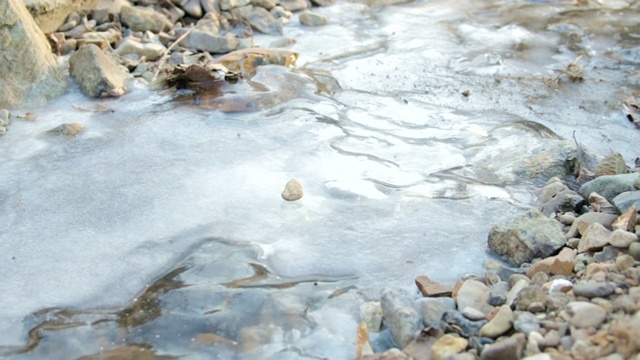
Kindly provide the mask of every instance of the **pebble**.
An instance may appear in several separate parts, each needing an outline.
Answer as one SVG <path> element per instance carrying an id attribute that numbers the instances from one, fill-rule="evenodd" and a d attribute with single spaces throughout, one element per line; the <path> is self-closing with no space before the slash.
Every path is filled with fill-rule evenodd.
<path id="1" fill-rule="evenodd" d="M 603 323 L 607 317 L 607 313 L 602 307 L 588 302 L 578 301 L 567 303 L 566 309 L 562 313 L 563 317 L 570 322 L 571 325 L 580 328 L 596 327 Z"/>
<path id="2" fill-rule="evenodd" d="M 450 297 L 452 293 L 452 287 L 440 283 L 431 279 L 427 276 L 423 275 L 419 275 L 415 280 L 416 285 L 424 297 Z"/>
<path id="3" fill-rule="evenodd" d="M 159 33 L 167 29 L 172 27 L 172 24 L 167 17 L 160 13 L 150 8 L 125 6 L 121 8 L 120 19 L 123 24 L 134 31 L 150 31 L 155 33 Z"/>
<path id="4" fill-rule="evenodd" d="M 496 338 L 501 335 L 508 331 L 512 327 L 513 323 L 513 312 L 509 306 L 504 305 L 500 307 L 500 308 L 497 314 L 486 324 L 479 330 L 479 335 L 483 337 Z"/>
<path id="5" fill-rule="evenodd" d="M 574 222 L 576 218 L 574 214 L 570 212 L 568 212 L 558 216 L 558 221 L 565 225 L 570 225 Z"/>
<path id="6" fill-rule="evenodd" d="M 463 309 L 466 307 L 470 307 L 480 311 L 485 315 L 491 311 L 492 307 L 488 303 L 491 291 L 485 284 L 475 280 L 470 279 L 465 281 L 457 292 L 456 301 L 458 309 Z"/>
<path id="7" fill-rule="evenodd" d="M 381 291 L 381 305 L 384 316 L 384 322 L 389 328 L 395 342 L 403 348 L 411 341 L 422 327 L 422 320 L 418 313 L 413 306 L 408 293 L 404 289 L 386 288 Z"/>
<path id="8" fill-rule="evenodd" d="M 281 195 L 284 200 L 289 201 L 294 201 L 298 200 L 302 198 L 304 193 L 303 192 L 302 186 L 296 179 L 292 179 L 287 182 Z"/>
<path id="9" fill-rule="evenodd" d="M 485 314 L 480 311 L 470 307 L 466 307 L 461 310 L 461 312 L 467 319 L 475 321 L 481 320 L 485 319 Z"/>
<path id="10" fill-rule="evenodd" d="M 443 330 L 444 326 L 441 322 L 444 313 L 449 310 L 456 310 L 456 305 L 455 300 L 451 298 L 443 297 L 441 298 L 422 298 L 417 300 L 416 304 L 421 313 L 423 322 L 426 327 L 434 327 Z"/>
<path id="11" fill-rule="evenodd" d="M 520 280 L 514 284 L 506 295 L 506 305 L 510 306 L 514 304 L 517 298 L 520 291 L 525 288 L 529 285 L 529 280 L 527 279 L 528 280 L 521 279 L 523 280 Z"/>
<path id="12" fill-rule="evenodd" d="M 122 56 L 130 54 L 134 54 L 140 57 L 144 57 L 150 61 L 154 61 L 161 57 L 165 53 L 166 49 L 163 45 L 156 43 L 142 43 L 137 40 L 130 37 L 123 40 L 115 50 L 115 53 Z"/>
<path id="13" fill-rule="evenodd" d="M 609 238 L 609 242 L 612 246 L 623 248 L 627 248 L 634 242 L 638 242 L 638 236 L 631 232 L 623 230 L 614 230 L 612 234 L 611 234 Z"/>
<path id="14" fill-rule="evenodd" d="M 504 340 L 486 346 L 483 351 L 480 358 L 482 360 L 517 360 L 521 359 L 521 354 L 526 342 L 525 335 L 518 333 Z"/>
<path id="15" fill-rule="evenodd" d="M 521 290 L 518 294 L 516 301 L 516 310 L 527 310 L 531 304 L 535 302 L 539 302 L 543 303 L 546 301 L 547 295 L 545 291 L 541 287 L 537 285 L 529 285 Z"/>
<path id="16" fill-rule="evenodd" d="M 611 283 L 587 282 L 583 283 L 579 283 L 574 285 L 573 290 L 574 295 L 579 296 L 585 297 L 590 299 L 596 297 L 606 297 L 614 293 L 616 288 L 615 284 Z"/>
<path id="17" fill-rule="evenodd" d="M 520 312 L 516 314 L 516 318 L 513 325 L 516 330 L 523 333 L 527 335 L 532 332 L 540 332 L 540 320 L 534 315 L 528 312 Z"/>
<path id="18" fill-rule="evenodd" d="M 452 334 L 445 334 L 436 341 L 433 345 L 431 349 L 431 359 L 436 360 L 444 360 L 451 356 L 459 353 L 463 351 L 467 348 L 468 344 L 468 340 Z"/>
<path id="19" fill-rule="evenodd" d="M 611 231 L 607 230 L 604 226 L 598 223 L 593 223 L 587 227 L 578 245 L 577 249 L 579 253 L 590 252 L 600 250 L 609 243 L 609 239 Z"/>
<path id="20" fill-rule="evenodd" d="M 636 261 L 640 261 L 640 242 L 635 242 L 631 244 L 630 244 L 628 252 L 630 256 L 632 256 Z"/>
<path id="21" fill-rule="evenodd" d="M 621 254 L 616 258 L 615 262 L 617 270 L 622 271 L 623 271 L 633 266 L 635 262 L 635 260 L 631 255 L 625 254 Z"/>
<path id="22" fill-rule="evenodd" d="M 536 262 L 527 270 L 527 277 L 532 278 L 537 272 L 543 272 L 552 275 L 570 275 L 573 271 L 575 258 L 577 254 L 576 250 L 569 248 L 563 248 L 558 255 L 549 257 Z"/>
<path id="23" fill-rule="evenodd" d="M 473 336 L 477 336 L 481 327 L 485 325 L 488 322 L 486 320 L 474 321 L 468 319 L 463 316 L 461 312 L 449 310 L 443 313 L 442 320 L 444 324 L 446 332 L 453 332 L 457 333 L 462 336 L 467 338 Z"/>
<path id="24" fill-rule="evenodd" d="M 281 6 L 288 11 L 293 12 L 307 9 L 311 5 L 308 0 L 281 0 L 280 3 Z"/>

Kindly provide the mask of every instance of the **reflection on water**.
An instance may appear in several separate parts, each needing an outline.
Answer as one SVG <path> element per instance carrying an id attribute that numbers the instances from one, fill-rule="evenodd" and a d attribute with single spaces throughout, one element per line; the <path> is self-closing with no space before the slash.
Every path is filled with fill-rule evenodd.
<path id="1" fill-rule="evenodd" d="M 616 150 L 629 160 L 640 154 L 636 128 L 625 119 L 620 102 L 637 91 L 640 46 L 637 34 L 640 10 L 624 2 L 548 1 L 463 3 L 440 1 L 388 1 L 340 2 L 318 10 L 332 19 L 329 25 L 311 30 L 292 25 L 284 33 L 298 41 L 291 49 L 300 54 L 299 69 L 261 65 L 250 78 L 206 92 L 184 92 L 171 99 L 139 90 L 109 104 L 112 111 L 91 113 L 69 110 L 69 103 L 85 100 L 75 93 L 53 105 L 35 124 L 15 123 L 0 145 L 8 160 L 0 165 L 5 181 L 0 184 L 0 247 L 13 258 L 11 265 L 0 265 L 7 277 L 2 286 L 8 316 L 0 318 L 0 333 L 6 335 L 0 356 L 18 359 L 40 359 L 55 354 L 71 359 L 205 359 L 217 357 L 227 359 L 345 359 L 353 356 L 360 305 L 376 298 L 385 285 L 412 287 L 413 278 L 421 273 L 448 283 L 465 272 L 482 272 L 488 227 L 532 205 L 533 186 L 556 174 L 572 173 L 577 151 L 575 137 L 603 155 Z M 64 119 L 82 122 L 87 130 L 75 140 L 58 141 L 41 135 Z M 279 195 L 289 178 L 299 178 L 305 189 L 305 197 L 296 203 L 283 203 Z M 372 336 L 381 348 L 385 343 L 385 334 Z M 583 72 L 569 72 L 571 64 L 580 66 Z"/>

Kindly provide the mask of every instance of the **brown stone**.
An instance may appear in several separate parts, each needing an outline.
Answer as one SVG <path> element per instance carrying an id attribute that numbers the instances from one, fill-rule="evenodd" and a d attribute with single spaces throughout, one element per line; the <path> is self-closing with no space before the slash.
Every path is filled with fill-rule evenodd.
<path id="1" fill-rule="evenodd" d="M 303 191 L 302 186 L 296 179 L 292 179 L 287 182 L 281 195 L 284 200 L 289 201 L 295 201 L 301 199 L 303 196 Z"/>
<path id="2" fill-rule="evenodd" d="M 415 280 L 416 285 L 422 294 L 426 297 L 451 297 L 452 293 L 452 286 L 444 285 L 431 279 L 427 276 L 423 275 L 419 275 Z"/>
<path id="3" fill-rule="evenodd" d="M 567 276 L 573 273 L 574 261 L 577 251 L 569 248 L 563 248 L 559 254 L 536 262 L 528 269 L 527 274 L 528 278 L 533 278 L 533 275 L 539 272 L 543 272 L 552 275 L 560 275 Z"/>

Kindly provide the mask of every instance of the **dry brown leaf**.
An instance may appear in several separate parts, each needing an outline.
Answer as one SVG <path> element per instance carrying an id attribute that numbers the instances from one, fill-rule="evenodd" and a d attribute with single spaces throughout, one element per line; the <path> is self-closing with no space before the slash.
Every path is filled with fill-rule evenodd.
<path id="1" fill-rule="evenodd" d="M 374 354 L 373 350 L 369 342 L 369 337 L 366 323 L 365 321 L 361 321 L 358 326 L 357 330 L 356 351 L 356 358 L 366 355 Z"/>
<path id="2" fill-rule="evenodd" d="M 635 227 L 637 214 L 637 210 L 635 205 L 630 206 L 626 212 L 619 216 L 612 224 L 612 229 L 617 230 L 619 229 L 628 231 L 633 232 Z"/>

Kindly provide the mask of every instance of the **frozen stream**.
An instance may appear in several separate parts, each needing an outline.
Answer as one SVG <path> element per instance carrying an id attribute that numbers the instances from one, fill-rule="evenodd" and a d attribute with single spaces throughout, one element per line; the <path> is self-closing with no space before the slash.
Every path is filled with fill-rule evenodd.
<path id="1" fill-rule="evenodd" d="M 265 79 L 275 74 L 296 80 L 296 98 L 260 112 L 227 113 L 176 103 L 137 84 L 120 100 L 89 101 L 74 87 L 45 108 L 29 110 L 38 115 L 36 122 L 15 120 L 0 141 L 0 249 L 0 294 L 0 356 L 19 359 L 76 358 L 130 344 L 146 344 L 158 354 L 189 359 L 211 358 L 284 359 L 311 358 L 347 359 L 353 356 L 359 306 L 387 286 L 413 287 L 413 279 L 421 273 L 447 283 L 468 272 L 483 272 L 488 228 L 534 205 L 532 192 L 544 178 L 528 176 L 522 160 L 544 149 L 559 148 L 573 133 L 597 155 L 619 152 L 630 162 L 640 154 L 639 130 L 627 120 L 620 104 L 638 87 L 640 9 L 624 0 L 578 5 L 571 1 L 480 1 L 469 3 L 440 0 L 385 6 L 342 2 L 316 10 L 330 18 L 330 24 L 320 28 L 285 27 L 285 36 L 298 40 L 291 48 L 301 54 L 297 71 L 264 68 Z M 297 203 L 284 202 L 279 195 L 290 177 L 301 181 L 306 195 Z M 68 122 L 81 122 L 87 130 L 75 138 L 46 134 L 47 130 Z M 572 82 L 562 71 L 581 55 L 578 63 L 585 68 L 584 81 Z M 342 89 L 318 92 L 310 73 L 326 85 L 336 79 Z M 265 47 L 273 38 L 257 38 Z M 384 333 L 375 345 L 385 346 Z"/>

